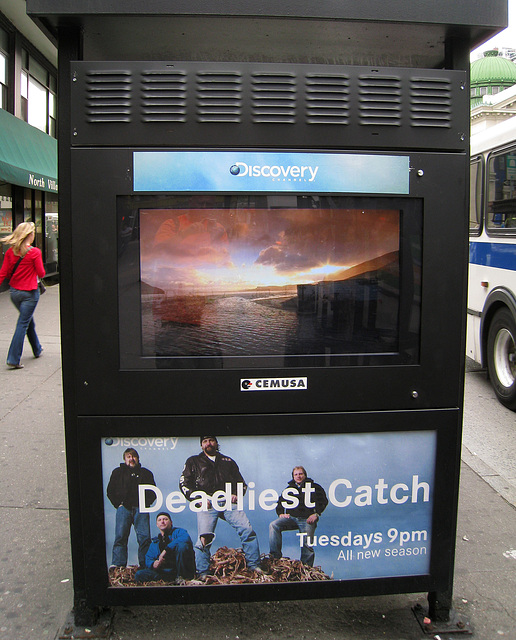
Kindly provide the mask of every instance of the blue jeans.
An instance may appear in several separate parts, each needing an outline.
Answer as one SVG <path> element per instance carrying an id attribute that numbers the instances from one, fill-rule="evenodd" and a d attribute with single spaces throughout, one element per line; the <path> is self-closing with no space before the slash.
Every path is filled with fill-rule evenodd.
<path id="1" fill-rule="evenodd" d="M 24 291 L 15 289 L 11 287 L 10 292 L 11 301 L 18 310 L 19 314 L 14 334 L 8 351 L 7 360 L 7 365 L 16 365 L 20 364 L 23 348 L 24 341 L 26 334 L 32 348 L 33 354 L 37 357 L 41 354 L 42 348 L 36 333 L 35 325 L 33 317 L 34 312 L 39 300 L 40 295 L 38 289 L 31 291 Z"/>
<path id="2" fill-rule="evenodd" d="M 128 554 L 128 542 L 131 526 L 134 526 L 138 544 L 138 560 L 140 568 L 145 566 L 145 556 L 150 545 L 151 540 L 150 535 L 150 526 L 148 513 L 141 514 L 136 507 L 128 509 L 122 505 L 117 508 L 115 526 L 115 538 L 112 553 L 112 565 L 123 567 L 127 566 Z"/>
<path id="3" fill-rule="evenodd" d="M 254 569 L 260 566 L 260 554 L 257 536 L 245 512 L 241 510 L 237 510 L 235 504 L 233 510 L 219 511 L 211 508 L 207 511 L 201 511 L 197 513 L 198 534 L 198 538 L 194 547 L 197 573 L 202 574 L 206 574 L 209 569 L 211 553 L 211 547 L 212 539 L 208 545 L 202 545 L 200 537 L 205 534 L 213 534 L 219 518 L 223 519 L 235 529 L 240 538 L 247 564 L 249 569 Z"/>
<path id="4" fill-rule="evenodd" d="M 313 566 L 315 555 L 314 549 L 308 545 L 307 537 L 313 540 L 317 522 L 310 524 L 304 519 L 291 516 L 287 518 L 279 518 L 270 523 L 269 528 L 269 535 L 270 555 L 278 559 L 282 557 L 282 532 L 297 530 L 302 533 L 308 533 L 303 539 L 303 543 L 301 549 L 301 562 L 309 566 Z"/>
<path id="5" fill-rule="evenodd" d="M 169 570 L 166 572 L 162 571 L 158 572 L 157 570 L 153 569 L 146 569 L 137 570 L 134 577 L 135 582 L 141 583 L 158 581 L 162 580 L 166 582 L 170 582 L 174 581 L 177 577 L 173 571 Z"/>

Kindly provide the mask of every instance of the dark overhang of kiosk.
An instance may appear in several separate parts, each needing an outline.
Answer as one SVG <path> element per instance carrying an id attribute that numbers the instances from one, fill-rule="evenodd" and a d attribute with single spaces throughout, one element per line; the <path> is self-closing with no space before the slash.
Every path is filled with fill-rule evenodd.
<path id="1" fill-rule="evenodd" d="M 214 11 L 212 4 L 199 0 L 149 0 L 144 3 L 133 0 L 27 0 L 27 11 L 45 30 L 57 34 L 60 27 L 76 27 L 81 29 L 84 39 L 84 59 L 120 60 L 169 59 L 168 52 L 173 51 L 176 60 L 238 60 L 269 62 L 303 62 L 309 54 L 311 63 L 439 68 L 446 65 L 447 44 L 454 39 L 465 41 L 474 48 L 507 26 L 507 0 L 493 0 L 488 3 L 472 0 L 436 0 L 416 3 L 411 0 L 393 0 L 387 3 L 376 0 L 327 0 L 323 3 L 306 0 L 264 0 L 259 3 L 246 0 L 237 3 L 221 0 Z M 152 39 L 134 36 L 152 33 Z M 209 48 L 209 59 L 205 54 Z"/>

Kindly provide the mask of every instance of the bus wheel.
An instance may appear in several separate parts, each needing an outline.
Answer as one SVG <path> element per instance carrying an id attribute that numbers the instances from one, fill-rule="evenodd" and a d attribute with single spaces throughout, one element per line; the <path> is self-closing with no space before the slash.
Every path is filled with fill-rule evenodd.
<path id="1" fill-rule="evenodd" d="M 496 313 L 489 328 L 487 347 L 488 351 L 487 356 L 490 380 L 496 395 L 501 403 L 512 410 L 516 410 L 516 322 L 508 309 L 500 309 Z"/>

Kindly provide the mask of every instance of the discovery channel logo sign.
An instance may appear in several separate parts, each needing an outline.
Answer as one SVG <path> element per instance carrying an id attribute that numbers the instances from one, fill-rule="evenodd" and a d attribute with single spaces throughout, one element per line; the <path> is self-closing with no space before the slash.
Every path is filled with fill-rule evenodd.
<path id="1" fill-rule="evenodd" d="M 133 191 L 161 192 L 166 191 L 190 192 L 195 191 L 208 191 L 224 193 L 228 191 L 244 193 L 266 191 L 311 193 L 315 190 L 333 192 L 399 194 L 409 194 L 410 179 L 409 174 L 410 157 L 348 153 L 284 152 L 249 152 L 242 150 L 229 151 L 133 151 Z"/>
<path id="2" fill-rule="evenodd" d="M 229 169 L 231 175 L 242 177 L 272 178 L 273 181 L 278 180 L 289 180 L 309 182 L 313 182 L 316 178 L 319 167 L 307 165 L 290 165 L 286 166 L 282 165 L 249 165 L 243 162 L 235 162 Z"/>
<path id="3" fill-rule="evenodd" d="M 240 391 L 263 391 L 286 390 L 307 390 L 308 385 L 306 377 L 300 377 L 296 378 L 261 378 L 257 379 L 251 378 L 240 379 Z"/>
<path id="4" fill-rule="evenodd" d="M 176 448 L 179 437 L 104 437 L 104 442 L 108 447 L 135 448 L 149 450 L 172 450 Z"/>

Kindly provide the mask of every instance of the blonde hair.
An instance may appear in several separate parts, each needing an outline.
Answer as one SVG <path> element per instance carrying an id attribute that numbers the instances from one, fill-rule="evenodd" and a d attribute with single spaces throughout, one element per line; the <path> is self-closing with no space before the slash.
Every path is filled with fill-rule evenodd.
<path id="1" fill-rule="evenodd" d="M 35 233 L 35 224 L 32 222 L 23 222 L 18 225 L 13 233 L 1 239 L 0 240 L 2 242 L 9 245 L 13 247 L 13 252 L 18 255 L 21 253 L 21 249 L 23 244 L 27 238 L 33 233 Z"/>

